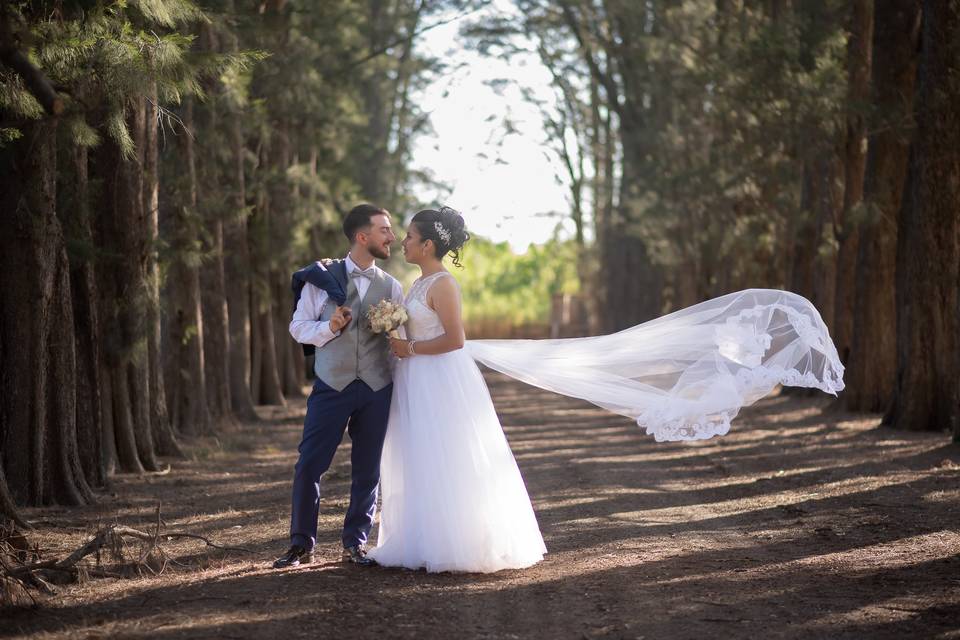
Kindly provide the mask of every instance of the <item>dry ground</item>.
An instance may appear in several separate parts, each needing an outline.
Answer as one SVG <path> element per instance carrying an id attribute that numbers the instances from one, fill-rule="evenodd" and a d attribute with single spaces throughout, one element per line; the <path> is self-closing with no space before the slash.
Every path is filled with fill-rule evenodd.
<path id="1" fill-rule="evenodd" d="M 253 548 L 255 554 L 217 552 L 189 539 L 163 543 L 176 562 L 159 576 L 98 580 L 63 587 L 37 608 L 0 611 L 0 637 L 61 638 L 387 638 L 410 637 L 543 638 L 960 638 L 960 448 L 941 434 L 912 434 L 877 428 L 877 419 L 829 412 L 824 398 L 770 397 L 742 414 L 727 437 L 699 443 L 657 444 L 626 420 L 593 407 L 490 375 L 491 391 L 528 486 L 550 554 L 532 569 L 487 575 L 455 575 L 354 567 L 337 563 L 339 531 L 349 484 L 349 450 L 344 445 L 325 481 L 317 565 L 281 571 L 269 569 L 270 560 L 285 549 L 290 478 L 300 429 L 300 401 L 289 411 L 265 409 L 263 424 L 241 427 L 219 438 L 188 443 L 192 461 L 173 461 L 170 475 L 121 476 L 96 508 L 29 510 L 26 515 L 38 526 L 32 537 L 54 557 L 79 546 L 99 521 L 150 528 L 158 499 L 168 529 L 201 533 L 220 543 Z"/>

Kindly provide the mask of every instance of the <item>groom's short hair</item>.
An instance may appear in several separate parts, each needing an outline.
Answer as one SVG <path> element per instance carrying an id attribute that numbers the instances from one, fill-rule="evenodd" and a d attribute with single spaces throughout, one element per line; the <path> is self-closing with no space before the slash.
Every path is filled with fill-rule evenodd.
<path id="1" fill-rule="evenodd" d="M 390 215 L 386 209 L 370 204 L 365 203 L 356 206 L 348 213 L 343 222 L 343 232 L 352 245 L 354 241 L 357 231 L 358 231 L 371 225 L 371 217 L 378 215 Z"/>

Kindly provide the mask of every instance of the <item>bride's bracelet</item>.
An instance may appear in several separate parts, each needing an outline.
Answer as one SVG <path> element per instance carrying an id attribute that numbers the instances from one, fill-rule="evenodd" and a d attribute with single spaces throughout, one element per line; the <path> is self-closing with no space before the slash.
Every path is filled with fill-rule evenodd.
<path id="1" fill-rule="evenodd" d="M 409 355 L 416 355 L 416 353 L 414 349 L 414 346 L 416 342 L 416 340 L 410 340 L 408 343 Z"/>

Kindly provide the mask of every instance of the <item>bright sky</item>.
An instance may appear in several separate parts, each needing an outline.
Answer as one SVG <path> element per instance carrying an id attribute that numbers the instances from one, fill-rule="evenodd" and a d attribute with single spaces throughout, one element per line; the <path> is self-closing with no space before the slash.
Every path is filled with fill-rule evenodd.
<path id="1" fill-rule="evenodd" d="M 545 134 L 538 108 L 524 101 L 518 87 L 511 84 L 498 92 L 484 82 L 508 78 L 533 89 L 539 98 L 552 99 L 549 73 L 533 55 L 526 61 L 507 62 L 482 56 L 462 46 L 458 31 L 463 21 L 459 20 L 422 34 L 419 45 L 422 51 L 448 61 L 450 72 L 431 85 L 419 99 L 421 107 L 430 115 L 434 133 L 422 135 L 413 147 L 413 165 L 417 168 L 428 168 L 438 181 L 452 188 L 452 193 L 439 203 L 454 207 L 464 214 L 469 231 L 497 241 L 508 240 L 515 251 L 522 253 L 530 243 L 542 243 L 553 235 L 558 224 L 564 224 L 563 237 L 571 237 L 573 224 L 569 221 L 565 187 L 556 183 L 556 162 L 545 146 Z M 519 131 L 506 137 L 502 120 L 508 115 Z M 415 194 L 427 202 L 436 201 L 437 193 L 427 190 Z M 504 1 L 496 10 L 501 11 L 512 6 Z"/>

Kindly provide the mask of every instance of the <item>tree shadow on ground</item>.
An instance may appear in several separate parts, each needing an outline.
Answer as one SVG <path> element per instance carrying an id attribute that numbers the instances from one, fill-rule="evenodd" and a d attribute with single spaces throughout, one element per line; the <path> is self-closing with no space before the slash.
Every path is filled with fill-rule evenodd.
<path id="1" fill-rule="evenodd" d="M 124 477 L 116 483 L 117 498 L 86 511 L 35 511 L 47 518 L 63 513 L 82 522 L 120 513 L 148 524 L 153 503 L 161 499 L 170 527 L 200 531 L 225 544 L 250 547 L 255 555 L 227 554 L 184 543 L 174 547 L 175 559 L 187 566 L 155 578 L 78 588 L 36 610 L 6 610 L 0 636 L 167 638 L 362 637 L 700 638 L 709 634 L 723 637 L 870 638 L 935 637 L 960 628 L 960 535 L 956 530 L 960 500 L 960 448 L 935 434 L 904 433 L 875 428 L 879 419 L 834 412 L 819 398 L 771 397 L 744 411 L 727 437 L 698 443 L 655 443 L 633 424 L 594 407 L 489 375 L 491 392 L 528 487 L 550 553 L 542 563 L 525 570 L 486 575 L 438 574 L 379 568 L 367 570 L 336 562 L 340 528 L 349 490 L 349 440 L 344 443 L 324 483 L 317 565 L 284 571 L 269 570 L 269 561 L 285 547 L 290 481 L 300 429 L 298 409 L 289 408 L 285 419 L 275 410 L 273 424 L 241 427 L 233 436 L 243 441 L 204 460 L 177 463 L 169 476 Z"/>

